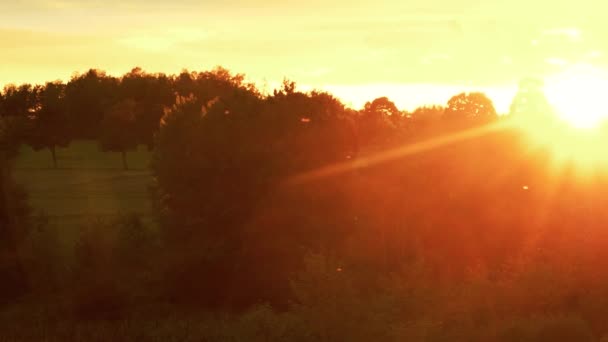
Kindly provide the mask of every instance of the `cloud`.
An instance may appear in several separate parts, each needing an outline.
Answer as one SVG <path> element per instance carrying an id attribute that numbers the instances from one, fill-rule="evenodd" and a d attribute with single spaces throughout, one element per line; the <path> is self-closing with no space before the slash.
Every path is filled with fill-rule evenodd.
<path id="1" fill-rule="evenodd" d="M 542 35 L 545 36 L 552 36 L 563 37 L 568 39 L 572 41 L 576 41 L 580 40 L 581 36 L 581 30 L 577 28 L 573 27 L 566 27 L 564 28 L 554 28 L 543 30 Z"/>

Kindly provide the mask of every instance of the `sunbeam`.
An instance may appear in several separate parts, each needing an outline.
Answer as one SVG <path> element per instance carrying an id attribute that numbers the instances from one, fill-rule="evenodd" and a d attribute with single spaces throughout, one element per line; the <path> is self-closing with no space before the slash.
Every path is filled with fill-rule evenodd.
<path id="1" fill-rule="evenodd" d="M 514 127 L 514 122 L 505 120 L 498 122 L 453 133 L 413 144 L 408 144 L 392 149 L 361 157 L 352 161 L 337 163 L 329 165 L 307 172 L 297 175 L 289 179 L 287 183 L 295 185 L 313 181 L 317 179 L 334 176 L 350 171 L 369 167 L 431 150 L 454 143 L 479 137 L 509 128 Z"/>

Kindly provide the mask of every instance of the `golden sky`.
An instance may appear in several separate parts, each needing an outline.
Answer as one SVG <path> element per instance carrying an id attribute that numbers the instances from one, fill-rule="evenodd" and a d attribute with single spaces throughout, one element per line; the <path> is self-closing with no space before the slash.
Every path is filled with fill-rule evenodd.
<path id="1" fill-rule="evenodd" d="M 357 1 L 219 0 L 0 0 L 0 84 L 28 82 L 36 83 L 57 79 L 67 80 L 73 72 L 96 67 L 118 76 L 137 65 L 151 72 L 175 73 L 182 69 L 203 70 L 219 65 L 247 75 L 249 79 L 270 88 L 286 76 L 303 86 L 327 89 L 355 107 L 377 96 L 387 95 L 402 108 L 409 109 L 424 103 L 445 103 L 451 95 L 461 90 L 482 90 L 490 94 L 500 112 L 506 110 L 519 80 L 526 76 L 551 77 L 575 65 L 590 65 L 602 69 L 608 62 L 605 55 L 608 29 L 603 17 L 608 6 L 596 0 L 560 1 L 537 0 L 361 0 Z"/>

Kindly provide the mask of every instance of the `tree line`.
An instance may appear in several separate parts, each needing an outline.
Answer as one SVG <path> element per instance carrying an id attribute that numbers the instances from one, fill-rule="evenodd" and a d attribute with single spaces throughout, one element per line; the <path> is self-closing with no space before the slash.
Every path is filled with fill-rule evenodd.
<path id="1" fill-rule="evenodd" d="M 194 72 L 184 71 L 178 75 L 150 74 L 137 67 L 121 77 L 108 76 L 104 71 L 92 69 L 82 74 L 76 74 L 66 83 L 59 81 L 38 85 L 25 84 L 5 86 L 0 95 L 0 118 L 19 118 L 21 140 L 36 150 L 49 149 L 54 167 L 57 167 L 56 148 L 66 146 L 75 139 L 97 139 L 102 150 L 123 153 L 123 166 L 127 169 L 126 151 L 141 143 L 153 148 L 155 135 L 159 132 L 159 123 L 165 112 L 175 104 L 177 98 L 194 98 L 196 107 L 206 106 L 217 97 L 217 102 L 213 108 L 230 105 L 253 116 L 265 107 L 277 106 L 276 102 L 282 94 L 296 93 L 294 82 L 285 81 L 282 89 L 271 94 L 263 94 L 240 74 L 232 74 L 227 70 L 219 67 L 210 71 Z M 496 112 L 490 100 L 483 93 L 462 94 L 455 95 L 445 106 L 422 107 L 412 112 L 400 111 L 392 101 L 384 96 L 367 103 L 359 110 L 341 107 L 340 112 L 329 115 L 349 117 L 358 144 L 366 144 L 389 139 L 413 127 L 414 121 L 423 121 L 436 117 L 443 117 L 447 119 L 484 120 L 496 118 Z M 309 99 L 299 99 L 305 107 L 311 105 L 305 102 L 314 102 L 323 92 L 314 92 Z M 343 106 L 338 99 L 334 99 L 335 105 L 327 101 L 326 106 Z M 299 119 L 301 123 L 309 119 L 304 112 Z"/>

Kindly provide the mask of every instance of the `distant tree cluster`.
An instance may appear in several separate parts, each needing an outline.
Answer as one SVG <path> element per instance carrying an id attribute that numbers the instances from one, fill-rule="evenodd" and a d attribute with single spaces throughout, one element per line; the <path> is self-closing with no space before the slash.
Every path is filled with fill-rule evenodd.
<path id="1" fill-rule="evenodd" d="M 130 72 L 117 78 L 95 69 L 74 76 L 67 84 L 59 81 L 38 85 L 27 84 L 6 86 L 0 94 L 0 116 L 18 118 L 23 122 L 23 141 L 35 149 L 49 149 L 53 163 L 57 167 L 56 148 L 68 146 L 71 141 L 77 139 L 97 139 L 104 151 L 122 152 L 123 156 L 123 166 L 127 169 L 126 150 L 143 143 L 152 149 L 164 110 L 173 106 L 176 98 L 193 96 L 199 109 L 217 97 L 218 104 L 214 105 L 215 110 L 230 103 L 230 110 L 249 111 L 250 116 L 257 110 L 251 102 L 268 102 L 278 99 L 277 95 L 261 94 L 254 85 L 246 82 L 243 75 L 233 75 L 228 70 L 221 68 L 203 72 L 191 72 L 185 71 L 178 75 L 150 74 L 137 67 Z M 401 111 L 385 96 L 367 103 L 360 111 L 349 109 L 344 113 L 354 126 L 353 133 L 361 145 L 384 143 L 404 134 L 416 121 L 425 121 L 428 111 L 417 110 L 412 113 Z M 490 100 L 481 93 L 463 94 L 451 98 L 446 109 L 435 107 L 434 111 L 451 120 L 468 121 L 487 121 L 497 116 Z M 281 92 L 292 94 L 295 90 L 295 83 L 287 82 Z M 301 120 L 306 121 L 315 113 L 304 113 Z"/>
<path id="2" fill-rule="evenodd" d="M 71 141 L 77 139 L 98 139 L 102 150 L 123 152 L 123 167 L 127 167 L 125 155 L 127 150 L 139 144 L 153 145 L 153 134 L 158 130 L 158 123 L 165 107 L 171 105 L 175 98 L 171 82 L 167 76 L 160 74 L 147 74 L 137 68 L 120 78 L 111 77 L 101 71 L 91 70 L 83 74 L 76 75 L 66 84 L 58 81 L 34 86 L 28 84 L 6 86 L 0 97 L 0 112 L 3 117 L 12 117 L 20 119 L 23 123 L 23 141 L 35 149 L 48 149 L 51 154 L 54 166 L 57 167 L 56 148 L 68 146 Z"/>

